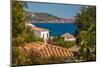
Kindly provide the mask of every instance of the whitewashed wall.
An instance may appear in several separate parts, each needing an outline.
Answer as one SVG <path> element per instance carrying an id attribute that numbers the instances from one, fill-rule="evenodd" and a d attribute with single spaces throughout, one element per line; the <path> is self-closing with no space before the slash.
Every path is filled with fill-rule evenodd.
<path id="1" fill-rule="evenodd" d="M 65 41 L 74 41 L 75 43 L 76 39 L 77 38 L 65 38 Z"/>
<path id="2" fill-rule="evenodd" d="M 41 31 L 41 35 L 42 39 L 44 34 L 44 39 L 45 41 L 48 37 L 47 34 L 49 34 L 49 31 Z"/>

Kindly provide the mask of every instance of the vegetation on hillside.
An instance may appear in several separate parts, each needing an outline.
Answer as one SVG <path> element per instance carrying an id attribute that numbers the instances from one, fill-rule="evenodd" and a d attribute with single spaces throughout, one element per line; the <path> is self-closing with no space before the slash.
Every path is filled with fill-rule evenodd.
<path id="1" fill-rule="evenodd" d="M 80 56 L 76 57 L 75 59 L 76 59 L 80 61 L 95 61 L 96 59 L 96 7 L 94 6 L 89 6 L 87 7 L 83 7 L 80 12 L 80 13 L 77 14 L 76 23 L 76 24 L 78 27 L 78 34 L 77 35 L 78 39 L 77 43 L 81 46 L 80 52 Z"/>

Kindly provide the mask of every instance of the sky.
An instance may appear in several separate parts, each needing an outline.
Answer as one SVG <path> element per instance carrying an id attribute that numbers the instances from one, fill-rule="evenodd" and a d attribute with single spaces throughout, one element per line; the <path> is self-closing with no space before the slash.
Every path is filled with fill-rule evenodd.
<path id="1" fill-rule="evenodd" d="M 72 17 L 76 16 L 77 12 L 79 12 L 79 11 L 82 6 L 78 5 L 74 5 L 68 4 L 64 5 L 66 4 L 61 4 L 47 3 L 41 3 L 37 2 L 39 3 L 35 2 L 27 2 L 27 7 L 29 8 L 25 8 L 26 11 L 33 12 L 39 12 L 48 13 L 61 18 L 74 18 Z"/>

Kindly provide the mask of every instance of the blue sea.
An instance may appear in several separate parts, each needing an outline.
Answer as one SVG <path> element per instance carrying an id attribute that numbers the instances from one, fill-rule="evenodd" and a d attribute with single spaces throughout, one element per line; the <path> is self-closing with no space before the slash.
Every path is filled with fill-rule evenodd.
<path id="1" fill-rule="evenodd" d="M 69 33 L 73 35 L 76 33 L 77 26 L 73 23 L 31 23 L 34 25 L 41 28 L 48 29 L 51 36 L 60 36 L 64 34 L 65 33 Z"/>

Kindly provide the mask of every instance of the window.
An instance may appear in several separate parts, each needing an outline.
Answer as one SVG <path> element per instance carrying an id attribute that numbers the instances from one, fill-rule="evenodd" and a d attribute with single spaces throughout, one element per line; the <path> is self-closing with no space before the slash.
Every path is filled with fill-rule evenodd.
<path id="1" fill-rule="evenodd" d="M 47 37 L 48 39 L 49 35 L 47 32 Z"/>
<path id="2" fill-rule="evenodd" d="M 43 40 L 44 38 L 44 33 L 43 35 Z"/>

